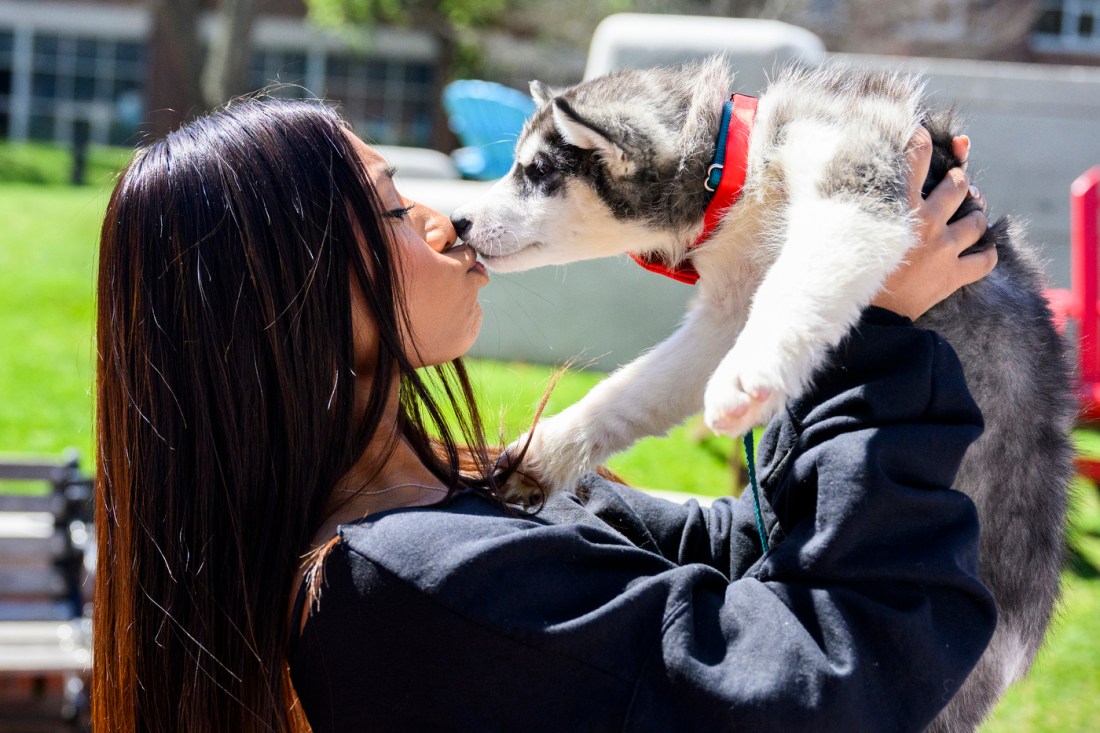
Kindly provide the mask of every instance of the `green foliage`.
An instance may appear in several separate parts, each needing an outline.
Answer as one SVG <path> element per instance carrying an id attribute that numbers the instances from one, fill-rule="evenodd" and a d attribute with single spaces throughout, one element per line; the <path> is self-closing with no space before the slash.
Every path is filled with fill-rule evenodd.
<path id="1" fill-rule="evenodd" d="M 330 27 L 352 25 L 369 28 L 378 23 L 386 23 L 404 26 L 420 26 L 431 32 L 440 32 L 442 24 L 452 30 L 490 26 L 498 22 L 506 10 L 518 0 L 358 0 L 306 0 L 310 19 L 321 25 Z"/>

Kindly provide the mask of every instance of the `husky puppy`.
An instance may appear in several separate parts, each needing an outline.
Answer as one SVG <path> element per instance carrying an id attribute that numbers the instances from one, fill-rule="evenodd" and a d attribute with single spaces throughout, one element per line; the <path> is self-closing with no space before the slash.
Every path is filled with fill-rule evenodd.
<path id="1" fill-rule="evenodd" d="M 524 466 L 552 490 L 570 487 L 579 476 L 642 437 L 662 434 L 702 408 L 710 428 L 735 436 L 766 420 L 789 398 L 803 391 L 829 348 L 841 340 L 913 242 L 906 190 L 906 146 L 919 123 L 931 131 L 935 154 L 925 193 L 954 165 L 951 116 L 922 109 L 920 82 L 910 77 L 837 67 L 785 71 L 760 98 L 749 144 L 746 186 L 709 241 L 693 250 L 710 196 L 702 185 L 715 152 L 721 113 L 734 79 L 721 58 L 682 68 L 622 71 L 557 92 L 532 82 L 538 108 L 520 135 L 514 168 L 480 199 L 454 213 L 455 227 L 492 270 L 506 272 L 631 252 L 693 265 L 701 277 L 693 306 L 674 335 L 597 385 L 583 400 L 537 426 Z M 998 247 L 999 263 L 991 274 L 930 310 L 917 324 L 944 334 L 960 355 L 971 391 L 986 417 L 986 430 L 964 459 L 956 485 L 977 503 L 982 529 L 980 572 L 999 605 L 999 625 L 985 656 L 930 730 L 967 731 L 977 727 L 1007 687 L 1026 673 L 1040 645 L 1057 597 L 1072 449 L 1068 435 L 1075 413 L 1069 356 L 1044 300 L 1042 269 L 1017 224 L 1002 218 L 974 248 Z M 956 218 L 977 206 L 968 199 Z"/>

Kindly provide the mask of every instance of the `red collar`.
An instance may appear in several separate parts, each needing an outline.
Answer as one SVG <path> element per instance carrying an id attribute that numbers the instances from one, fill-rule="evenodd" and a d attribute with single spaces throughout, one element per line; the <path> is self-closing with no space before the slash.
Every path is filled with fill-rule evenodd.
<path id="1" fill-rule="evenodd" d="M 727 106 L 730 110 L 728 126 L 720 132 L 714 163 L 708 170 L 708 176 L 712 171 L 721 170 L 721 177 L 714 191 L 714 195 L 705 212 L 702 232 L 690 248 L 698 247 L 711 236 L 728 210 L 740 197 L 746 178 L 749 141 L 757 106 L 757 98 L 734 94 Z M 673 269 L 657 255 L 642 255 L 631 253 L 631 257 L 640 265 L 649 271 L 661 274 L 687 284 L 694 285 L 700 278 L 690 260 L 685 260 Z"/>

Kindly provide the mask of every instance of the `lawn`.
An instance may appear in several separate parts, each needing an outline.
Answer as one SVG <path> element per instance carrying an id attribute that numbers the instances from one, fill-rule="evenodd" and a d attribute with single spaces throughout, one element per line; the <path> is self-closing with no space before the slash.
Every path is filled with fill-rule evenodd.
<path id="1" fill-rule="evenodd" d="M 106 201 L 105 174 L 89 178 L 100 183 L 76 189 L 59 185 L 56 167 L 64 156 L 47 150 L 0 148 L 0 265 L 0 453 L 55 455 L 68 446 L 77 447 L 89 468 L 92 446 L 93 283 L 97 231 Z M 983 731 L 991 733 L 1095 731 L 1100 716 L 1100 508 L 1094 488 L 1077 487 L 1072 537 L 1073 555 L 1065 574 L 1065 592 L 1060 616 L 1029 678 L 1011 690 Z M 647 440 L 610 462 L 611 468 L 636 485 L 718 495 L 731 492 L 730 441 L 708 438 L 696 420 L 665 438 Z M 517 363 L 473 362 L 471 370 L 487 423 L 509 438 L 525 428 L 552 372 L 551 368 Z M 549 412 L 558 411 L 584 394 L 602 375 L 584 372 L 567 374 L 550 399 Z M 32 174 L 41 160 L 47 160 L 52 173 Z M 117 150 L 97 154 L 117 161 Z M 1089 449 L 1100 451 L 1100 442 L 1093 437 Z M 19 161 L 19 166 L 4 167 L 9 160 Z"/>

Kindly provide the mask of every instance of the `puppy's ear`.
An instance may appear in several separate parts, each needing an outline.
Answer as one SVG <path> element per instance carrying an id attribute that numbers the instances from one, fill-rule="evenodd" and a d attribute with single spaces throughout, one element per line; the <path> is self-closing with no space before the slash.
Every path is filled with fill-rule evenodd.
<path id="1" fill-rule="evenodd" d="M 594 124 L 581 118 L 570 104 L 560 96 L 553 99 L 553 118 L 557 129 L 567 144 L 596 152 L 614 175 L 623 176 L 633 173 L 634 165 L 622 148 Z"/>
<path id="2" fill-rule="evenodd" d="M 537 80 L 533 80 L 529 84 L 530 93 L 535 102 L 540 106 L 545 104 L 552 100 L 555 95 L 552 89 L 542 82 Z"/>

